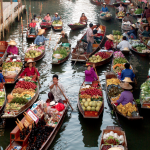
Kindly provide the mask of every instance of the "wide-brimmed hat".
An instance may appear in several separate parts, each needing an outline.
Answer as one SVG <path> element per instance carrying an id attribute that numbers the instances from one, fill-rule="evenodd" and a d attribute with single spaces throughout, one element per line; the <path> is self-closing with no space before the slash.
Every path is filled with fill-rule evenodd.
<path id="1" fill-rule="evenodd" d="M 129 51 L 129 49 L 130 48 L 126 47 L 122 50 L 127 51 Z"/>
<path id="2" fill-rule="evenodd" d="M 114 40 L 114 38 L 112 34 L 108 34 L 110 35 L 106 35 L 107 38 L 111 40 Z"/>
<path id="3" fill-rule="evenodd" d="M 106 5 L 106 3 L 103 3 L 103 5 Z"/>
<path id="4" fill-rule="evenodd" d="M 139 18 L 137 22 L 139 23 L 143 22 L 142 21 L 141 17 L 140 20 Z"/>
<path id="5" fill-rule="evenodd" d="M 129 83 L 133 82 L 130 77 L 125 77 L 123 81 L 122 79 L 123 82 L 128 82 Z"/>
<path id="6" fill-rule="evenodd" d="M 36 62 L 31 59 L 28 59 L 26 64 L 25 65 L 27 68 L 29 64 L 29 63 L 33 63 L 33 66 L 35 66 Z"/>
<path id="7" fill-rule="evenodd" d="M 55 14 L 58 15 L 57 11 Z"/>
<path id="8" fill-rule="evenodd" d="M 38 34 L 38 35 L 42 35 L 45 31 L 45 29 L 39 29 Z"/>
<path id="9" fill-rule="evenodd" d="M 136 25 L 134 24 L 130 25 L 134 28 L 136 28 Z"/>
<path id="10" fill-rule="evenodd" d="M 121 83 L 119 84 L 121 88 L 125 89 L 126 90 L 131 90 L 132 88 L 132 86 L 127 82 L 123 82 L 125 83 Z"/>
<path id="11" fill-rule="evenodd" d="M 14 40 L 10 40 L 12 41 L 8 42 L 8 45 L 12 45 L 13 46 L 17 45 L 17 44 Z"/>

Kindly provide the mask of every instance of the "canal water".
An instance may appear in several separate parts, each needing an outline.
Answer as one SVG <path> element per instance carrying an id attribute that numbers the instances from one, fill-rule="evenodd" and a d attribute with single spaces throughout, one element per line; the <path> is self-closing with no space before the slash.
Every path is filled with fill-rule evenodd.
<path id="1" fill-rule="evenodd" d="M 61 82 L 66 89 L 66 93 L 74 109 L 73 113 L 70 108 L 59 131 L 49 149 L 50 150 L 76 150 L 74 149 L 83 150 L 98 150 L 102 133 L 102 130 L 109 126 L 121 126 L 126 133 L 128 146 L 129 150 L 140 150 L 144 149 L 147 150 L 149 149 L 150 127 L 150 122 L 149 111 L 140 110 L 140 114 L 145 118 L 141 121 L 129 121 L 120 117 L 119 118 L 119 122 L 109 106 L 108 105 L 105 91 L 103 91 L 105 100 L 104 107 L 104 111 L 101 117 L 95 120 L 83 119 L 82 115 L 78 112 L 77 104 L 78 94 L 80 86 L 84 80 L 84 74 L 85 68 L 83 64 L 77 63 L 74 67 L 70 60 L 61 65 L 54 68 L 51 64 L 51 60 L 52 50 L 55 46 L 60 36 L 60 32 L 54 32 L 53 30 L 49 30 L 44 34 L 48 39 L 52 34 L 51 40 L 49 46 L 49 41 L 46 42 L 46 54 L 44 58 L 36 63 L 41 76 L 41 85 L 39 99 L 43 100 L 47 100 L 47 95 L 49 91 L 49 82 L 51 81 L 54 74 L 59 74 L 59 82 Z M 78 31 L 71 31 L 67 24 L 72 23 L 78 22 L 82 12 L 84 12 L 88 19 L 88 23 L 92 22 L 94 24 L 99 23 L 103 25 L 106 25 L 107 29 L 106 33 L 109 34 L 114 30 L 121 30 L 121 22 L 115 19 L 115 12 L 114 8 L 110 7 L 108 8 L 113 15 L 113 19 L 109 22 L 101 21 L 98 16 L 101 6 L 97 6 L 90 3 L 90 0 L 82 1 L 84 0 L 47 0 L 39 1 L 33 0 L 35 1 L 31 1 L 31 9 L 32 14 L 37 14 L 38 16 L 40 12 L 39 8 L 39 4 L 42 3 L 42 18 L 48 13 L 50 13 L 52 17 L 56 11 L 62 17 L 63 23 L 63 29 L 68 35 L 73 49 L 79 39 L 80 39 L 87 29 L 88 28 Z M 138 88 L 134 93 L 135 99 L 139 98 L 139 89 L 141 84 L 146 80 L 149 67 L 149 60 L 136 55 L 131 53 L 130 55 L 126 57 L 132 65 L 137 76 Z M 29 44 L 32 44 L 26 40 L 26 16 L 24 13 L 23 18 L 23 40 L 20 30 L 20 22 L 15 22 L 12 26 L 9 31 L 5 36 L 4 40 L 8 41 L 11 39 L 16 40 L 20 49 L 20 52 L 25 50 Z M 15 127 L 15 120 L 7 120 L 5 129 L 0 129 L 0 145 L 4 150 L 9 143 L 10 134 L 11 130 Z M 98 74 L 100 78 L 102 84 L 105 84 L 105 79 L 104 72 L 110 71 L 111 63 L 110 63 L 97 69 Z M 7 94 L 13 89 L 13 86 L 8 85 L 10 86 L 6 86 Z M 30 1 L 26 1 L 27 7 L 29 10 Z"/>

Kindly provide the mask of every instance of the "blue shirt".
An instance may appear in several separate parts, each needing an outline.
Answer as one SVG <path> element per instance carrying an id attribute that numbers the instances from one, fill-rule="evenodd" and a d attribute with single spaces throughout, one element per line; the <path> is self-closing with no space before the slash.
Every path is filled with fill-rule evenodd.
<path id="1" fill-rule="evenodd" d="M 0 81 L 1 83 L 6 81 L 4 79 L 2 73 L 0 73 Z M 3 80 L 2 81 L 2 79 L 3 79 Z"/>
<path id="2" fill-rule="evenodd" d="M 103 12 L 108 12 L 109 11 L 107 7 L 104 8 L 103 6 L 101 10 Z"/>
<path id="3" fill-rule="evenodd" d="M 124 80 L 125 77 L 130 77 L 132 81 L 133 81 L 133 80 L 135 76 L 135 75 L 131 69 L 124 69 L 121 74 L 121 80 Z"/>
<path id="4" fill-rule="evenodd" d="M 60 20 L 60 17 L 59 16 L 57 17 L 54 16 L 52 20 L 52 22 L 56 20 Z"/>
<path id="5" fill-rule="evenodd" d="M 133 35 L 137 36 L 136 31 L 135 29 L 131 30 L 128 32 L 127 33 L 130 37 L 130 34 L 135 34 Z"/>
<path id="6" fill-rule="evenodd" d="M 40 43 L 40 42 L 45 43 L 43 42 L 50 39 L 45 38 L 43 35 L 38 35 L 34 41 L 34 44 L 39 45 L 43 45 L 41 44 Z"/>

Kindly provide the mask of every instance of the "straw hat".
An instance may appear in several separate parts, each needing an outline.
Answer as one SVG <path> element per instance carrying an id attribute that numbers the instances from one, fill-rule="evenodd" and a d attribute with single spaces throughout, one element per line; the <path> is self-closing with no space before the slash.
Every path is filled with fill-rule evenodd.
<path id="1" fill-rule="evenodd" d="M 106 5 L 106 3 L 103 3 L 103 5 Z"/>
<path id="2" fill-rule="evenodd" d="M 132 88 L 132 86 L 127 82 L 123 82 L 125 83 L 121 83 L 119 84 L 121 88 L 128 90 L 131 90 Z"/>
<path id="3" fill-rule="evenodd" d="M 123 150 L 121 148 L 117 147 L 113 147 L 111 148 L 107 149 L 109 150 Z"/>
<path id="4" fill-rule="evenodd" d="M 136 28 L 135 24 L 130 25 L 135 28 Z"/>
<path id="5" fill-rule="evenodd" d="M 142 21 L 141 17 L 137 22 L 139 23 L 143 22 Z"/>
<path id="6" fill-rule="evenodd" d="M 14 40 L 10 40 L 12 41 L 8 42 L 8 45 L 12 45 L 13 46 L 17 45 L 17 44 Z"/>
<path id="7" fill-rule="evenodd" d="M 129 51 L 129 49 L 130 48 L 126 47 L 122 50 L 127 51 Z"/>
<path id="8" fill-rule="evenodd" d="M 108 34 L 110 35 L 106 35 L 107 38 L 111 40 L 114 40 L 114 38 L 112 34 Z"/>
<path id="9" fill-rule="evenodd" d="M 38 35 L 42 35 L 45 31 L 45 29 L 39 29 Z"/>
<path id="10" fill-rule="evenodd" d="M 32 59 L 28 59 L 27 64 L 26 62 L 25 66 L 28 67 L 29 63 L 33 63 L 33 66 L 35 66 L 36 62 L 35 63 Z"/>
<path id="11" fill-rule="evenodd" d="M 55 14 L 58 15 L 57 11 Z"/>
<path id="12" fill-rule="evenodd" d="M 130 83 L 131 82 L 133 82 L 130 77 L 125 77 L 123 81 L 122 79 L 122 81 Z"/>
<path id="13" fill-rule="evenodd" d="M 61 31 L 61 35 L 63 35 L 64 34 L 65 36 L 65 32 L 63 31 Z"/>

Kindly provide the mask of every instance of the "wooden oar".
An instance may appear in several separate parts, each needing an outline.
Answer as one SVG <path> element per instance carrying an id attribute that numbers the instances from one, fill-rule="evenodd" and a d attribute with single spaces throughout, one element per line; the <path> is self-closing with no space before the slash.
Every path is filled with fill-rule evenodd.
<path id="1" fill-rule="evenodd" d="M 99 80 L 99 76 L 98 76 L 96 68 L 94 68 L 98 79 L 99 85 L 101 85 Z"/>
<path id="2" fill-rule="evenodd" d="M 59 86 L 58 84 L 58 87 L 63 95 L 70 106 L 72 110 L 73 110 L 73 109 L 70 103 L 63 92 Z"/>
<path id="3" fill-rule="evenodd" d="M 62 36 L 60 36 L 58 41 L 54 49 L 54 52 L 56 48 L 59 41 L 61 37 Z"/>

